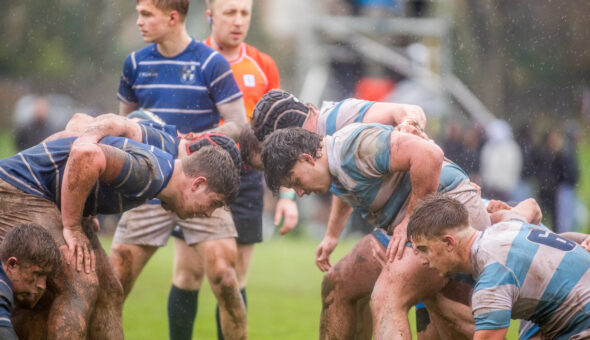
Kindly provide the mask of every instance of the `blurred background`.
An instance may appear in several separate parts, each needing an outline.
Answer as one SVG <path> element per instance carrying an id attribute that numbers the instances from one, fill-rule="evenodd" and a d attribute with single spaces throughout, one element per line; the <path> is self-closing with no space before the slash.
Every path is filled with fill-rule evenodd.
<path id="1" fill-rule="evenodd" d="M 427 133 L 444 149 L 446 156 L 463 167 L 482 188 L 484 197 L 514 202 L 533 196 L 542 204 L 545 224 L 559 231 L 589 231 L 590 167 L 590 2 L 586 0 L 555 1 L 399 0 L 255 0 L 251 30 L 246 41 L 272 56 L 278 64 L 283 88 L 318 106 L 325 100 L 341 100 L 351 96 L 371 100 L 416 104 L 422 106 L 428 118 Z M 136 25 L 135 1 L 95 0 L 22 0 L 4 2 L 0 14 L 0 156 L 5 157 L 37 143 L 47 135 L 62 128 L 74 111 L 95 114 L 118 111 L 117 92 L 124 56 L 144 45 Z M 329 197 L 299 198 L 300 225 L 289 237 L 313 244 L 323 235 L 329 208 Z M 193 0 L 187 20 L 188 31 L 196 40 L 203 40 L 210 34 L 205 15 L 205 1 Z M 269 214 L 266 225 L 266 241 L 275 238 L 276 234 Z M 350 228 L 351 234 L 363 234 L 368 227 L 357 221 Z M 265 207 L 272 214 L 274 200 L 268 196 Z M 313 270 L 313 246 L 307 256 Z M 104 224 L 106 232 L 110 230 L 112 222 Z"/>

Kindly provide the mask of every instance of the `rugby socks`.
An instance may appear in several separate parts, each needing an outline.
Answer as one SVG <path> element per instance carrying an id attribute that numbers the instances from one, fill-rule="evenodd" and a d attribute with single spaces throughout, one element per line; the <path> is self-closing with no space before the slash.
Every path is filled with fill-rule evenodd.
<path id="1" fill-rule="evenodd" d="M 216 314 L 217 330 L 218 340 L 224 340 L 224 339 L 221 328 L 220 319 L 219 308 L 217 304 L 216 310 Z M 241 295 L 242 295 L 245 306 L 247 307 L 247 301 L 246 292 L 246 288 L 244 288 L 240 290 Z"/>
<path id="2" fill-rule="evenodd" d="M 199 290 L 194 291 L 188 290 L 184 290 L 172 285 L 170 290 L 168 302 L 168 311 L 169 335 L 171 340 L 190 340 L 192 337 L 194 322 L 197 313 L 198 297 Z"/>

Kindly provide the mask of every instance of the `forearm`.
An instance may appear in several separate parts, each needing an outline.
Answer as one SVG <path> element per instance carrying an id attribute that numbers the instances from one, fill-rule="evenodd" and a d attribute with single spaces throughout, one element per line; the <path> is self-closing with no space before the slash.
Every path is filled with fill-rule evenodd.
<path id="1" fill-rule="evenodd" d="M 353 209 L 350 205 L 335 195 L 333 195 L 331 209 L 329 218 L 325 237 L 333 238 L 337 240 L 341 234 L 346 224 L 346 222 L 352 213 Z"/>
<path id="2" fill-rule="evenodd" d="M 99 179 L 101 171 L 100 163 L 106 163 L 104 159 L 98 159 L 101 153 L 99 147 L 95 144 L 81 144 L 72 146 L 68 160 L 65 167 L 61 192 L 61 204 L 62 220 L 64 228 L 69 229 L 75 229 L 80 227 L 85 203 L 93 187 Z"/>
<path id="3" fill-rule="evenodd" d="M 97 143 L 106 136 L 116 136 L 129 138 L 141 142 L 141 131 L 137 123 L 124 117 L 110 113 L 96 117 L 89 125 L 87 125 L 83 130 L 80 138 L 86 142 L 93 143 Z"/>
<path id="4" fill-rule="evenodd" d="M 475 332 L 473 340 L 504 340 L 507 333 L 507 328 L 503 328 L 505 329 L 487 330 L 479 330 Z"/>
<path id="5" fill-rule="evenodd" d="M 228 103 L 225 103 L 217 106 L 219 112 L 221 116 L 224 121 L 224 124 L 212 130 L 216 132 L 222 133 L 235 140 L 238 141 L 241 129 L 247 122 L 246 117 L 244 102 L 242 98 Z"/>
<path id="6" fill-rule="evenodd" d="M 577 243 L 580 244 L 590 235 L 576 232 L 563 232 L 565 233 L 560 233 L 559 235 L 569 240 Z"/>

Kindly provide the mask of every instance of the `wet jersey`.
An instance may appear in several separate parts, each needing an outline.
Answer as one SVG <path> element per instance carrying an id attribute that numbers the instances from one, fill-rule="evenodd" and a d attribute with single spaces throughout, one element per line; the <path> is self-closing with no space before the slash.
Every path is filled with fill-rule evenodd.
<path id="1" fill-rule="evenodd" d="M 155 43 L 140 50 L 131 53 L 125 60 L 118 93 L 119 100 L 128 103 L 136 103 L 140 109 L 151 111 L 163 119 L 167 124 L 176 125 L 180 132 L 184 133 L 202 131 L 216 127 L 219 122 L 220 118 L 216 105 L 227 103 L 239 99 L 242 95 L 234 79 L 230 66 L 224 57 L 201 42 L 192 40 L 186 49 L 175 57 L 163 57 L 158 51 Z"/>
<path id="2" fill-rule="evenodd" d="M 341 129 L 331 136 L 325 137 L 325 144 L 329 165 L 330 172 L 333 177 L 332 185 L 330 191 L 361 211 L 363 217 L 376 227 L 387 228 L 393 221 L 395 226 L 404 217 L 397 215 L 406 204 L 411 192 L 410 172 L 390 172 L 390 137 L 394 127 L 373 123 L 369 124 L 351 124 Z M 444 160 L 438 190 L 438 192 L 446 192 L 454 188 L 468 178 L 464 171 L 452 162 Z"/>
<path id="3" fill-rule="evenodd" d="M 587 339 L 590 335 L 590 254 L 575 243 L 559 236 L 543 228 L 517 220 L 512 220 L 494 225 L 481 233 L 472 246 L 471 255 L 476 282 L 472 299 L 472 307 L 477 330 L 508 328 L 511 319 L 525 319 L 537 323 L 541 328 L 544 338 L 557 339 Z"/>
<path id="4" fill-rule="evenodd" d="M 261 52 L 252 46 L 242 42 L 238 58 L 229 61 L 235 79 L 243 95 L 246 113 L 249 121 L 252 117 L 253 111 L 259 99 L 270 90 L 280 88 L 280 83 L 278 70 L 274 61 L 271 57 L 266 54 Z M 211 36 L 205 42 L 206 45 L 211 46 Z"/>
<path id="5" fill-rule="evenodd" d="M 14 300 L 12 288 L 10 281 L 7 276 L 0 262 L 0 327 L 12 327 L 11 318 L 11 313 L 14 306 Z"/>
<path id="6" fill-rule="evenodd" d="M 142 143 L 145 144 L 154 146 L 170 154 L 176 159 L 178 155 L 178 146 L 180 139 L 177 137 L 176 126 L 172 125 L 164 125 L 151 121 L 140 121 L 139 123 L 142 133 Z"/>
<path id="7" fill-rule="evenodd" d="M 84 215 L 109 214 L 119 213 L 140 205 L 157 195 L 167 184 L 172 174 L 174 167 L 174 158 L 170 154 L 152 146 L 136 142 L 126 138 L 109 136 L 101 139 L 101 144 L 108 145 L 124 151 L 126 155 L 121 172 L 112 183 L 97 182 L 91 191 L 85 204 Z M 61 192 L 64 172 L 72 144 L 76 138 L 64 138 L 40 144 L 0 161 L 0 178 L 21 190 L 30 194 L 47 199 L 61 206 Z"/>
<path id="8" fill-rule="evenodd" d="M 361 123 L 363 120 L 366 113 L 375 102 L 357 99 L 353 98 L 349 98 L 338 102 L 327 101 L 322 104 L 317 124 L 316 133 L 325 136 L 331 135 L 345 126 L 355 123 Z"/>

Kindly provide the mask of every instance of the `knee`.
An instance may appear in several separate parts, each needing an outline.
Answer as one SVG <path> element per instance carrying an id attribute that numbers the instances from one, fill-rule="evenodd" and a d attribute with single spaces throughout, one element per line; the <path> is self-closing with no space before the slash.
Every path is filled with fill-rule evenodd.
<path id="1" fill-rule="evenodd" d="M 322 302 L 325 305 L 330 305 L 334 300 L 338 290 L 341 284 L 341 277 L 332 267 L 324 276 L 322 282 L 321 290 Z"/>
<path id="2" fill-rule="evenodd" d="M 221 292 L 226 292 L 233 291 L 238 289 L 238 283 L 237 276 L 235 270 L 231 266 L 227 265 L 216 265 L 212 270 L 208 271 L 208 275 L 211 286 L 215 289 Z"/>

